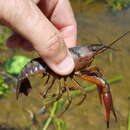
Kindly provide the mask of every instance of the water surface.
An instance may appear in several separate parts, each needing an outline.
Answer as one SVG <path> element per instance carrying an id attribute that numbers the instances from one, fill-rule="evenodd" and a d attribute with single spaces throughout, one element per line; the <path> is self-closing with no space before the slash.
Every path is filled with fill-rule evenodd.
<path id="1" fill-rule="evenodd" d="M 97 3 L 88 6 L 84 4 L 86 3 L 76 2 L 73 0 L 72 4 L 75 14 L 78 26 L 78 43 L 81 45 L 86 45 L 94 43 L 98 43 L 97 36 L 106 44 L 111 42 L 122 34 L 130 29 L 130 8 L 128 8 L 118 12 L 114 12 L 107 8 L 105 4 L 101 3 Z M 130 110 L 130 101 L 127 99 L 130 95 L 130 52 L 130 33 L 112 47 L 119 49 L 115 51 L 110 50 L 106 52 L 99 56 L 97 56 L 93 64 L 100 67 L 106 79 L 111 79 L 114 77 L 121 75 L 123 76 L 123 80 L 120 82 L 112 85 L 111 88 L 112 93 L 114 102 L 114 106 L 118 117 L 118 121 L 116 124 L 113 117 L 111 114 L 111 119 L 110 126 L 109 130 L 127 130 L 127 123 L 128 113 Z M 27 111 L 28 109 L 34 112 L 38 112 L 40 107 L 42 103 L 42 99 L 39 94 L 40 90 L 43 85 L 43 81 L 39 81 L 40 77 L 34 76 L 32 82 L 33 86 L 35 86 L 31 94 L 28 98 L 24 96 L 21 97 L 19 101 L 16 101 L 14 93 L 12 97 L 6 98 L 0 100 L 1 107 L 0 116 L 0 123 L 6 123 L 12 126 L 22 128 L 28 127 L 31 123 L 28 112 Z M 68 125 L 68 130 L 105 130 L 106 126 L 104 118 L 104 111 L 103 107 L 99 102 L 97 91 L 95 91 L 88 94 L 87 100 L 81 106 L 77 106 L 73 103 L 70 109 L 65 114 L 63 117 L 65 121 Z M 36 56 L 36 54 L 30 53 L 30 54 L 21 50 L 15 51 L 6 50 L 8 53 L 5 54 L 5 51 L 1 51 L 2 55 L 7 58 L 17 54 L 22 54 L 31 57 L 31 58 Z M 81 84 L 85 87 L 89 85 L 87 82 L 81 80 Z M 3 57 L 2 61 L 6 60 Z"/>

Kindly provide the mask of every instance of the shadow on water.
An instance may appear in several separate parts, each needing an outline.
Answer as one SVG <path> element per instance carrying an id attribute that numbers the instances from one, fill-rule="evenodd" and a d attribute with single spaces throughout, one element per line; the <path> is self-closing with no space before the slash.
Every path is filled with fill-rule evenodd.
<path id="1" fill-rule="evenodd" d="M 84 45 L 88 44 L 97 43 L 98 41 L 96 37 L 100 37 L 105 44 L 109 43 L 118 37 L 122 34 L 130 29 L 130 8 L 127 8 L 121 11 L 114 12 L 107 8 L 104 3 L 99 3 L 93 4 L 88 6 L 83 3 L 79 2 L 75 2 L 75 0 L 72 0 L 72 5 L 74 10 L 78 25 L 78 43 Z M 116 124 L 113 117 L 111 114 L 111 119 L 110 126 L 109 130 L 127 130 L 127 123 L 128 113 L 130 109 L 130 104 L 128 98 L 130 95 L 130 38 L 130 34 L 129 34 L 116 43 L 113 47 L 119 49 L 116 51 L 108 51 L 101 55 L 97 56 L 93 64 L 100 67 L 106 79 L 110 79 L 116 76 L 122 75 L 124 79 L 120 82 L 112 85 L 111 89 L 114 101 L 114 106 L 117 113 L 118 118 L 118 122 Z M 68 125 L 68 129 L 71 130 L 75 129 L 76 130 L 105 130 L 106 126 L 103 114 L 104 111 L 103 106 L 100 105 L 97 93 L 96 91 L 88 94 L 87 100 L 81 106 L 77 106 L 73 104 L 69 110 L 63 117 Z M 24 127 L 28 126 L 31 122 L 29 120 L 28 115 L 25 111 L 25 109 L 30 109 L 35 112 L 39 110 L 40 105 L 41 107 L 42 100 L 39 94 L 40 90 L 35 87 L 31 95 L 27 98 L 24 96 L 17 102 L 14 95 L 10 98 L 0 100 L 1 108 L 5 108 L 0 111 L 0 123 L 7 122 L 13 126 Z M 32 81 L 33 86 L 42 86 L 42 82 L 37 81 L 38 77 L 37 79 Z M 86 82 L 81 81 L 83 86 L 86 86 Z M 22 52 L 18 52 L 19 55 Z M 28 55 L 27 53 L 24 54 Z"/>

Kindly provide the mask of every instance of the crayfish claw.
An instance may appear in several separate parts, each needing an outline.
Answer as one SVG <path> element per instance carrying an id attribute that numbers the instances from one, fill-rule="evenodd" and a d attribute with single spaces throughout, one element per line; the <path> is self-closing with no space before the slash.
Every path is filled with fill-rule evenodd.
<path id="1" fill-rule="evenodd" d="M 103 95 L 103 99 L 106 112 L 106 118 L 107 124 L 107 128 L 109 128 L 109 125 L 110 115 L 111 108 L 112 106 L 111 107 L 112 103 L 111 97 L 109 93 L 104 93 Z"/>
<path id="2" fill-rule="evenodd" d="M 117 121 L 117 116 L 115 111 L 112 105 L 112 110 L 116 123 Z"/>
<path id="3" fill-rule="evenodd" d="M 106 84 L 106 86 L 103 90 L 103 99 L 106 112 L 106 118 L 107 124 L 107 128 L 109 128 L 110 112 L 112 111 L 116 121 L 117 121 L 117 117 L 114 109 L 113 104 L 112 98 L 109 86 L 109 84 Z"/>

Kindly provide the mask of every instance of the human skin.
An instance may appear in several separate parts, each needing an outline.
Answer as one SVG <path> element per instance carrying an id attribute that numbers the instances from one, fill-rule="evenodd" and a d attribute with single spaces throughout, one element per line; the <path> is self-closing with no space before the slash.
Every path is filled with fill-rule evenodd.
<path id="1" fill-rule="evenodd" d="M 74 62 L 71 55 L 68 50 L 69 47 L 72 47 L 76 45 L 76 39 L 77 31 L 76 22 L 73 13 L 72 9 L 68 0 L 0 0 L 0 23 L 1 25 L 5 25 L 11 28 L 15 33 L 11 35 L 7 41 L 7 46 L 10 48 L 17 48 L 21 47 L 27 50 L 36 50 L 41 57 L 49 66 L 52 70 L 61 75 L 66 75 L 72 72 L 72 71 L 74 67 Z"/>

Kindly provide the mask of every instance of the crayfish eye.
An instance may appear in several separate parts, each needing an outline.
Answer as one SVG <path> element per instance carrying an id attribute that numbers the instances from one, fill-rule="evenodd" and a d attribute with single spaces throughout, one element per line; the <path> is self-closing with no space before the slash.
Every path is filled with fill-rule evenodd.
<path id="1" fill-rule="evenodd" d="M 96 45 L 95 47 L 94 45 L 92 48 L 92 51 L 96 51 L 97 49 Z"/>
<path id="2" fill-rule="evenodd" d="M 94 44 L 90 45 L 90 47 L 91 51 L 95 52 L 99 50 L 103 47 L 103 44 Z"/>

